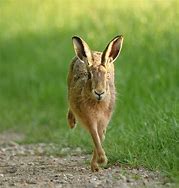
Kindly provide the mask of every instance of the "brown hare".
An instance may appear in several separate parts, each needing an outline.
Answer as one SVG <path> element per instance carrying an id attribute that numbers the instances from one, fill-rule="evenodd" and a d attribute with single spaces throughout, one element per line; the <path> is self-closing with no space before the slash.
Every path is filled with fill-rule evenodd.
<path id="1" fill-rule="evenodd" d="M 102 141 L 104 140 L 107 126 L 111 118 L 115 102 L 115 96 L 114 73 L 114 67 L 113 63 L 117 58 L 121 50 L 123 41 L 123 36 L 117 36 L 112 40 L 109 43 L 103 52 L 91 51 L 86 42 L 79 37 L 75 36 L 72 39 L 76 56 L 71 62 L 69 71 L 68 76 L 68 92 L 69 110 L 67 115 L 68 123 L 70 128 L 74 128 L 77 120 L 88 130 L 92 137 L 94 143 L 94 147 L 93 154 L 91 162 L 91 169 L 93 172 L 99 170 L 99 164 L 107 164 L 107 158 L 104 150 L 102 146 Z"/>

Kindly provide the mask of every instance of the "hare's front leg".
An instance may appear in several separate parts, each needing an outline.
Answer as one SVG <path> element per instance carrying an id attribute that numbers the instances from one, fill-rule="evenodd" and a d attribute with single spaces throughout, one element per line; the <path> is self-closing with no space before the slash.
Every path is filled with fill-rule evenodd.
<path id="1" fill-rule="evenodd" d="M 74 128 L 76 125 L 76 120 L 74 115 L 72 111 L 71 110 L 70 108 L 68 111 L 67 117 L 68 121 L 68 124 L 70 128 Z"/>
<path id="2" fill-rule="evenodd" d="M 96 148 L 94 148 L 93 153 L 93 155 L 91 161 L 91 168 L 92 172 L 99 171 L 99 167 L 97 161 L 98 156 L 97 153 Z"/>
<path id="3" fill-rule="evenodd" d="M 98 171 L 99 169 L 97 163 L 101 163 L 99 164 L 106 163 L 107 161 L 107 159 L 104 151 L 101 144 L 101 140 L 98 133 L 97 128 L 98 127 L 92 127 L 90 130 L 91 135 L 94 143 L 95 147 L 93 154 L 92 160 L 91 163 L 91 167 L 92 171 Z"/>
<path id="4" fill-rule="evenodd" d="M 98 134 L 100 138 L 101 144 L 102 146 L 102 142 L 103 142 L 105 138 L 106 128 L 102 126 L 101 126 L 99 127 L 98 128 Z M 97 162 L 100 164 L 102 164 L 106 165 L 108 161 L 107 157 L 106 156 L 104 151 L 104 155 L 100 157 L 99 156 Z"/>

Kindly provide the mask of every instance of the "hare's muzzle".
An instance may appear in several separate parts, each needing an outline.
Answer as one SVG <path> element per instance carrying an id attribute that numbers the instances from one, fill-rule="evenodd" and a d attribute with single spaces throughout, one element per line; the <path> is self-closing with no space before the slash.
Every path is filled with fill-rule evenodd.
<path id="1" fill-rule="evenodd" d="M 99 101 L 103 99 L 105 95 L 105 93 L 106 92 L 102 91 L 93 90 L 93 93 L 96 99 Z"/>

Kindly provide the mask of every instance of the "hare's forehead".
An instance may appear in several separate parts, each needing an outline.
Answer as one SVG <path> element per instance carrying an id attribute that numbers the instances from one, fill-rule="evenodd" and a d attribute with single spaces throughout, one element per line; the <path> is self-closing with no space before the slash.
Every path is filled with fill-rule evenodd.
<path id="1" fill-rule="evenodd" d="M 95 65 L 91 66 L 91 72 L 95 73 L 104 74 L 107 72 L 106 68 L 104 66 L 100 64 L 101 65 Z"/>
<path id="2" fill-rule="evenodd" d="M 102 53 L 100 52 L 96 52 L 96 51 L 92 53 L 93 59 L 92 65 L 93 64 L 95 66 L 102 64 L 101 63 L 101 57 Z"/>

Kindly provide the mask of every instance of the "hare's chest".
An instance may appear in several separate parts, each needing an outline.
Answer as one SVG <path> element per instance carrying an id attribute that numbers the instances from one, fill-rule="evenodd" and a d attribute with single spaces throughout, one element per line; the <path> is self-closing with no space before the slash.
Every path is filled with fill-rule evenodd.
<path id="1" fill-rule="evenodd" d="M 106 119 L 107 117 L 107 119 L 111 117 L 112 110 L 111 109 L 108 103 L 104 104 L 96 103 L 98 104 L 93 105 L 95 104 L 87 104 L 89 105 L 81 108 L 84 110 L 82 110 L 85 115 L 86 113 L 86 117 L 90 117 L 88 118 L 93 119 L 97 121 L 100 121 L 105 118 Z"/>

